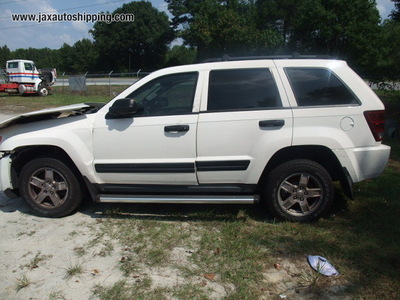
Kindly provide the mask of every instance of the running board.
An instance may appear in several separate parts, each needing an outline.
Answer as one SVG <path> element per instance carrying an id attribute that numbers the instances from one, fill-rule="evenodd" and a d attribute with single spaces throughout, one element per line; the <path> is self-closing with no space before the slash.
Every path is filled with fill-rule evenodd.
<path id="1" fill-rule="evenodd" d="M 97 199 L 99 203 L 171 203 L 194 204 L 253 204 L 259 202 L 259 197 L 255 195 L 237 195 L 231 196 L 197 195 L 116 195 L 100 194 Z"/>

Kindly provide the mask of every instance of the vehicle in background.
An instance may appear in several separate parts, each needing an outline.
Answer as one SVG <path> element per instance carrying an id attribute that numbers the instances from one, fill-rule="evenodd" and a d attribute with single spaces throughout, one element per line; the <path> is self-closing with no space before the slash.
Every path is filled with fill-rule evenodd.
<path id="1" fill-rule="evenodd" d="M 33 61 L 27 60 L 16 59 L 7 61 L 6 66 L 6 70 L 2 72 L 5 77 L 5 83 L 0 84 L 0 92 L 5 92 L 11 94 L 19 94 L 23 95 L 28 94 L 37 94 L 41 96 L 48 96 L 50 88 L 55 82 L 56 78 L 56 69 L 52 69 L 48 68 L 44 69 L 37 69 Z"/>

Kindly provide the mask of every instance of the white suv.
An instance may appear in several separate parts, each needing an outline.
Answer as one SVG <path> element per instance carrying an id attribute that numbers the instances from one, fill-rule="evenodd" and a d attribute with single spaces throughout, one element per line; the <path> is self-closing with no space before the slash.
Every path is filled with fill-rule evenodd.
<path id="1" fill-rule="evenodd" d="M 356 73 L 351 70 L 344 61 L 321 59 L 257 59 L 214 62 L 168 68 L 157 71 L 138 81 L 105 105 L 91 104 L 76 105 L 30 113 L 15 117 L 0 124 L 0 188 L 10 197 L 20 194 L 37 214 L 52 217 L 65 216 L 76 209 L 84 197 L 89 197 L 98 202 L 152 203 L 261 203 L 274 217 L 295 221 L 309 221 L 317 219 L 327 212 L 333 200 L 333 181 L 340 181 L 344 192 L 350 197 L 352 183 L 379 176 L 383 172 L 391 149 L 381 143 L 384 130 L 384 107 L 381 101 Z"/>

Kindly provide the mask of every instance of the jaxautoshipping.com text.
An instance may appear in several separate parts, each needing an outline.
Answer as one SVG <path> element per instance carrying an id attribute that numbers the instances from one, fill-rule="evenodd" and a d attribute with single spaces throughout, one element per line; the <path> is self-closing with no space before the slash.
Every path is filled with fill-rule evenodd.
<path id="1" fill-rule="evenodd" d="M 79 13 L 42 13 L 40 12 L 36 14 L 11 14 L 12 21 L 17 22 L 34 22 L 38 23 L 47 22 L 84 22 L 88 23 L 93 22 L 104 22 L 108 24 L 115 22 L 134 22 L 134 14 L 130 13 L 124 14 L 92 13 L 85 13 L 87 12 Z"/>

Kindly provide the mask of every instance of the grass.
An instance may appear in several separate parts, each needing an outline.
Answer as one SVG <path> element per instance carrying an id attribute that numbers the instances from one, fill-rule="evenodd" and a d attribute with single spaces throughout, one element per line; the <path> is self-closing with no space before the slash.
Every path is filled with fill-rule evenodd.
<path id="1" fill-rule="evenodd" d="M 110 241 L 105 241 L 102 243 L 102 247 L 96 255 L 103 257 L 110 256 L 114 250 L 114 246 L 112 242 Z"/>
<path id="2" fill-rule="evenodd" d="M 40 251 L 38 251 L 34 257 L 33 257 L 29 263 L 24 266 L 28 268 L 31 270 L 39 267 L 39 263 L 46 260 L 47 259 L 51 258 L 51 255 L 42 255 Z"/>
<path id="3" fill-rule="evenodd" d="M 121 242 L 124 250 L 124 255 L 120 262 L 120 268 L 126 276 L 137 274 L 143 261 L 148 266 L 166 266 L 169 262 L 169 255 L 173 248 L 179 246 L 183 240 L 186 244 L 190 242 L 190 234 L 181 229 L 180 224 L 171 224 L 150 220 L 134 220 L 128 221 L 124 218 L 117 218 L 101 223 L 103 231 L 110 231 L 110 227 L 114 232 L 114 237 Z"/>
<path id="4" fill-rule="evenodd" d="M 215 285 L 225 287 L 226 293 L 220 299 L 259 299 L 281 294 L 304 295 L 309 298 L 328 299 L 332 296 L 359 299 L 400 299 L 400 249 L 400 222 L 398 217 L 400 213 L 400 169 L 398 164 L 400 155 L 400 139 L 392 139 L 384 142 L 392 146 L 391 162 L 381 177 L 354 185 L 355 200 L 346 200 L 338 189 L 335 200 L 337 204 L 332 214 L 316 223 L 302 224 L 269 220 L 254 207 L 217 206 L 153 205 L 117 205 L 99 222 L 101 235 L 116 238 L 124 250 L 124 260 L 119 263 L 127 279 L 143 274 L 147 274 L 154 269 L 167 267 L 174 270 L 174 276 L 183 280 L 168 288 L 158 289 L 156 284 L 152 284 L 147 292 L 141 289 L 143 299 L 169 299 L 172 295 L 179 299 L 208 299 L 210 294 L 216 290 Z M 306 262 L 306 255 L 315 254 L 325 256 L 339 271 L 340 275 L 336 278 L 328 278 L 311 271 Z M 283 269 L 289 274 L 283 279 L 292 290 L 286 291 L 279 284 L 266 282 L 264 274 L 273 268 L 274 262 L 283 259 L 290 262 L 297 267 L 293 269 L 283 264 Z M 173 251 L 184 248 L 186 257 L 182 263 L 177 262 Z M 102 287 L 104 293 L 117 287 Z M 148 295 L 149 291 L 155 291 L 158 297 Z M 212 280 L 205 278 L 204 274 L 212 274 Z M 129 293 L 131 287 L 127 285 L 124 292 Z"/>
<path id="5" fill-rule="evenodd" d="M 72 277 L 81 275 L 84 271 L 84 269 L 82 263 L 75 263 L 77 264 L 72 264 L 67 267 L 66 272 L 65 279 L 71 279 Z"/>
<path id="6" fill-rule="evenodd" d="M 74 249 L 77 255 L 83 255 L 92 248 L 102 257 L 122 248 L 120 261 L 116 263 L 122 272 L 124 279 L 110 286 L 96 285 L 92 294 L 99 299 L 214 299 L 275 299 L 284 294 L 290 298 L 303 297 L 307 299 L 327 299 L 331 297 L 355 299 L 400 299 L 400 212 L 400 138 L 383 141 L 392 147 L 391 159 L 382 177 L 354 184 L 355 200 L 346 200 L 340 190 L 336 191 L 334 210 L 331 215 L 315 223 L 307 224 L 274 221 L 265 217 L 259 207 L 247 206 L 155 205 L 109 205 L 110 209 L 98 217 L 96 226 L 92 228 L 94 239 L 85 246 Z M 320 255 L 326 257 L 340 273 L 338 277 L 328 278 L 315 273 L 306 263 L 306 255 Z M 400 99 L 400 92 L 379 95 L 385 103 L 390 116 L 397 116 Z M 66 278 L 83 273 L 81 263 L 68 268 Z M 169 285 L 157 281 L 153 273 L 162 274 L 165 281 L 173 279 Z M 276 281 L 267 280 L 266 274 L 280 275 Z M 81 103 L 84 96 L 67 95 Z M 29 285 L 29 280 L 21 278 L 19 286 Z M 282 268 L 276 271 L 273 265 L 281 261 Z M 23 101 L 43 98 L 30 98 Z"/>
<path id="7" fill-rule="evenodd" d="M 81 257 L 85 255 L 87 253 L 84 247 L 75 247 L 73 250 L 76 256 Z"/>
<path id="8" fill-rule="evenodd" d="M 48 297 L 48 300 L 66 300 L 65 296 L 64 295 L 61 291 L 56 291 L 58 292 L 51 292 Z"/>
<path id="9" fill-rule="evenodd" d="M 52 93 L 46 97 L 34 96 L 30 96 L 10 95 L 3 93 L 0 94 L 0 105 L 2 108 L 2 112 L 19 113 L 38 110 L 45 108 L 62 106 L 72 104 L 87 102 L 107 102 L 126 88 L 126 86 L 111 86 L 111 94 L 109 86 L 88 86 L 88 90 L 87 93 L 80 93 L 68 91 L 67 87 L 53 87 Z"/>
<path id="10" fill-rule="evenodd" d="M 112 300 L 116 299 L 121 300 L 132 300 L 130 299 L 145 300 L 143 299 L 150 300 L 165 299 L 157 290 L 147 293 L 150 287 L 150 281 L 146 279 L 144 281 L 133 284 L 129 284 L 127 281 L 123 280 L 117 282 L 110 287 L 105 287 L 99 284 L 94 286 L 93 291 L 93 295 L 97 297 L 101 300 Z"/>
<path id="11" fill-rule="evenodd" d="M 127 279 L 134 274 L 147 274 L 149 269 L 166 267 L 173 268 L 178 278 L 184 278 L 190 285 L 179 283 L 168 290 L 158 291 L 160 299 L 167 299 L 172 292 L 178 299 L 207 299 L 207 286 L 202 287 L 199 278 L 204 278 L 204 274 L 214 274 L 212 281 L 221 286 L 232 287 L 225 299 L 259 299 L 272 293 L 279 294 L 280 288 L 264 281 L 264 272 L 273 268 L 274 262 L 283 258 L 298 266 L 286 279 L 293 282 L 296 290 L 301 293 L 308 293 L 316 297 L 324 290 L 328 298 L 330 290 L 335 291 L 340 290 L 341 296 L 360 297 L 359 299 L 396 299 L 400 297 L 400 275 L 398 271 L 400 267 L 400 226 L 398 217 L 400 213 L 400 184 L 400 171 L 389 167 L 380 178 L 363 182 L 355 185 L 355 200 L 344 202 L 339 192 L 335 200 L 347 204 L 334 214 L 316 223 L 302 224 L 285 222 L 279 223 L 266 219 L 253 207 L 211 206 L 184 206 L 178 205 L 140 206 L 120 205 L 120 216 L 114 213 L 100 223 L 99 230 L 117 238 L 125 251 L 125 259 L 119 263 Z M 325 256 L 338 269 L 341 275 L 336 279 L 325 278 L 313 273 L 305 263 L 306 255 L 315 254 Z M 186 249 L 187 261 L 180 265 L 174 258 L 173 253 L 176 248 Z M 392 142 L 398 150 L 400 144 L 398 140 Z M 396 149 L 392 156 L 400 155 Z M 181 295 L 191 295 L 186 298 Z"/>
<path id="12" fill-rule="evenodd" d="M 27 277 L 26 275 L 22 275 L 21 277 L 17 279 L 16 290 L 17 292 L 24 288 L 28 286 L 32 283 Z"/>

